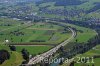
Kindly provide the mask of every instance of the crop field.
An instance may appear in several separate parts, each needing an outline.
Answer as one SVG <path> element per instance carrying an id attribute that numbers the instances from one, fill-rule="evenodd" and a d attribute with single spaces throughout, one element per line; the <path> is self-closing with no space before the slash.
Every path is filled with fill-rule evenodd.
<path id="1" fill-rule="evenodd" d="M 97 32 L 96 31 L 92 29 L 79 26 L 67 23 L 61 23 L 67 26 L 69 26 L 76 29 L 76 31 L 77 35 L 73 41 L 75 42 L 76 38 L 78 41 L 76 42 L 81 43 L 86 42 L 90 39 L 97 35 Z"/>
<path id="2" fill-rule="evenodd" d="M 75 39 L 74 40 L 78 39 L 76 40 L 79 40 L 77 42 L 79 43 L 86 42 L 90 39 L 97 35 L 97 32 L 94 30 L 87 28 L 74 25 L 70 24 L 67 24 L 67 26 L 70 26 L 76 29 L 77 31 L 77 35 Z"/>
<path id="3" fill-rule="evenodd" d="M 90 39 L 94 37 L 96 35 L 97 35 L 96 31 L 88 28 L 81 27 L 73 25 L 75 29 L 76 28 L 78 30 L 82 30 L 84 32 L 82 33 L 79 31 L 77 31 L 77 35 L 75 39 L 76 40 L 77 39 L 79 43 L 86 42 Z"/>
<path id="4" fill-rule="evenodd" d="M 71 32 L 67 29 L 68 30 L 63 30 L 66 28 L 56 25 L 43 22 L 36 22 L 36 23 L 34 22 L 32 23 L 24 21 L 19 21 L 11 19 L 5 18 L 0 18 L 0 50 L 2 49 L 6 50 L 10 52 L 11 58 L 8 60 L 7 60 L 1 65 L 0 66 L 7 66 L 5 65 L 13 66 L 17 66 L 22 63 L 23 59 L 22 55 L 21 54 L 22 49 L 26 49 L 29 53 L 30 54 L 35 55 L 33 56 L 40 54 L 49 50 L 52 48 L 53 48 L 53 46 L 49 46 L 48 44 L 53 44 L 51 45 L 55 44 L 54 45 L 58 44 L 67 39 L 71 36 Z M 16 47 L 16 51 L 11 51 L 8 45 L 9 44 L 16 44 L 19 46 L 14 46 Z M 6 46 L 5 43 L 6 41 L 4 40 L 9 40 L 9 42 Z M 28 45 L 28 43 L 34 44 L 36 45 L 30 46 L 32 45 Z M 25 45 L 20 46 L 22 45 L 20 45 L 21 43 L 24 44 L 25 42 Z M 46 45 L 42 45 L 42 44 L 46 44 Z M 12 63 L 13 62 L 15 63 Z"/>
<path id="5" fill-rule="evenodd" d="M 3 0 L 1 1 L 0 2 L 0 66 L 23 66 L 20 64 L 28 64 L 28 62 L 29 62 L 31 66 L 31 61 L 34 62 L 40 62 L 36 64 L 32 64 L 32 66 L 36 65 L 37 66 L 62 66 L 100 66 L 100 42 L 100 0 L 21 0 L 23 1 L 17 0 Z M 48 58 L 51 60 L 54 59 L 59 58 L 61 57 L 66 59 L 63 61 L 60 58 L 60 63 L 57 62 L 55 65 L 55 62 L 54 62 L 50 64 L 43 62 L 43 63 L 38 61 L 40 61 L 39 57 Z M 68 61 L 68 63 L 62 63 L 65 61 Z"/>
<path id="6" fill-rule="evenodd" d="M 49 49 L 53 48 L 50 46 L 18 46 L 16 47 L 18 52 L 19 52 L 24 48 L 28 51 L 29 51 L 30 54 L 37 55 L 49 50 Z"/>
<path id="7" fill-rule="evenodd" d="M 33 42 L 34 43 L 35 42 L 40 43 L 41 42 L 45 44 L 46 43 L 52 43 L 52 41 L 58 42 L 59 43 L 68 38 L 70 34 L 71 33 L 67 33 L 67 31 L 64 31 L 64 27 L 63 27 L 56 25 L 46 23 L 42 22 L 44 23 L 37 22 L 39 23 L 35 23 L 21 22 L 17 22 L 13 20 L 11 21 L 13 22 L 7 21 L 7 24 L 6 22 L 5 24 L 6 20 L 2 19 L 0 21 L 1 21 L 0 24 L 0 30 L 1 28 L 0 33 L 0 38 L 1 36 L 0 41 L 0 42 L 4 42 L 5 40 L 9 40 L 10 43 L 16 43 L 21 42 L 19 43 L 25 42 L 23 43 L 28 42 Z M 63 36 L 67 36 L 66 37 L 62 39 Z M 66 33 L 63 33 L 64 32 Z"/>

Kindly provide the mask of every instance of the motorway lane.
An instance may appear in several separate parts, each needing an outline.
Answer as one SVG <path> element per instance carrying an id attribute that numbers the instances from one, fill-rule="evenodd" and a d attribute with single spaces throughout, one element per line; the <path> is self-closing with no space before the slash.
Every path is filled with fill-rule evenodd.
<path id="1" fill-rule="evenodd" d="M 72 36 L 67 40 L 63 42 L 57 46 L 50 50 L 44 53 L 34 57 L 35 58 L 30 59 L 30 62 L 29 60 L 28 65 L 30 65 L 35 64 L 40 62 L 44 59 L 50 56 L 55 53 L 56 53 L 57 50 L 61 47 L 66 45 L 72 40 L 73 40 L 76 35 L 76 33 L 73 29 L 69 28 L 72 33 Z"/>

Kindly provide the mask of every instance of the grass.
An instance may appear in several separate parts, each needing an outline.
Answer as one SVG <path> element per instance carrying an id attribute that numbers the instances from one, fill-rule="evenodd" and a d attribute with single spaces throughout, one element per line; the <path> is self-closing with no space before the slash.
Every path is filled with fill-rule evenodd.
<path id="1" fill-rule="evenodd" d="M 0 50 L 3 49 L 7 50 L 8 52 L 9 50 L 10 55 L 10 59 L 5 61 L 2 65 L 0 65 L 1 66 L 17 66 L 22 63 L 23 59 L 22 54 L 21 56 L 21 51 L 24 47 L 30 54 L 35 55 L 39 55 L 37 54 L 45 52 L 52 48 L 51 46 L 16 46 L 16 51 L 11 52 L 8 46 L 4 45 L 0 45 Z"/>
<path id="2" fill-rule="evenodd" d="M 66 17 L 64 16 L 63 16 L 59 15 L 61 16 L 53 14 L 41 13 L 43 14 L 38 14 L 38 16 L 40 16 L 50 18 L 57 18 L 64 19 Z"/>
<path id="3" fill-rule="evenodd" d="M 71 38 L 71 33 L 63 34 L 61 35 L 58 33 L 54 35 L 55 39 L 53 39 L 58 41 L 54 41 L 52 40 L 51 39 L 52 43 L 58 44 L 65 40 L 67 40 L 70 36 Z"/>
<path id="4" fill-rule="evenodd" d="M 77 30 L 80 30 L 83 31 L 83 33 L 80 32 L 79 31 L 77 31 L 77 35 L 75 38 L 72 42 L 75 42 L 76 38 L 78 40 L 78 43 L 87 42 L 88 40 L 95 36 L 95 35 L 97 35 L 96 31 L 89 28 L 85 28 L 85 27 L 80 27 L 81 26 L 73 25 L 73 24 L 68 24 L 68 23 L 67 24 L 66 23 L 62 23 L 63 24 L 77 29 Z M 69 63 L 66 64 L 65 62 L 63 65 L 60 66 L 69 66 Z M 95 50 L 94 52 L 96 52 Z M 88 54 L 91 55 L 91 54 Z M 97 52 L 97 53 L 99 53 Z M 61 23 L 61 22 L 60 22 Z M 77 66 L 77 65 L 76 65 Z M 81 66 L 81 65 L 80 66 Z"/>
<path id="5" fill-rule="evenodd" d="M 86 42 L 90 39 L 94 37 L 96 35 L 97 35 L 96 31 L 88 28 L 78 26 L 70 24 L 66 24 L 69 26 L 76 28 L 78 30 L 84 31 L 82 32 L 84 33 L 79 33 L 81 32 L 77 31 L 77 35 L 75 39 L 76 40 L 77 39 L 79 43 Z"/>
<path id="6" fill-rule="evenodd" d="M 52 24 L 42 22 L 34 23 L 30 23 L 33 24 L 29 27 L 28 28 L 29 24 L 26 23 L 22 24 L 21 25 L 22 21 L 20 24 L 20 21 L 12 20 L 11 18 L 11 23 L 9 18 L 9 21 L 8 18 L 6 21 L 6 17 L 4 20 L 4 18 L 0 18 L 2 19 L 0 21 L 1 21 L 0 25 L 3 25 L 1 26 L 0 27 L 2 29 L 0 35 L 1 39 L 0 37 L 0 42 L 4 42 L 5 39 L 9 40 L 9 41 L 14 43 L 19 42 L 24 43 L 25 42 L 29 42 L 33 40 L 44 40 L 45 41 L 44 44 L 50 44 L 54 42 L 56 43 L 56 44 L 61 42 L 68 38 L 67 35 L 68 35 L 71 33 L 67 34 L 69 33 L 64 34 L 60 34 L 62 33 L 57 30 L 62 29 L 63 31 L 64 28 L 60 26 Z M 20 30 L 18 31 L 24 33 L 24 35 L 17 36 L 13 34 L 11 34 L 9 33 L 16 30 Z M 54 40 L 53 42 L 49 40 L 53 37 L 52 32 L 58 37 L 59 37 L 59 39 L 55 41 Z M 4 26 L 6 23 L 5 22 L 8 20 L 8 23 L 9 24 L 11 24 L 11 26 Z M 42 43 L 38 42 L 36 43 L 40 44 Z M 67 36 L 64 38 L 62 37 Z"/>
<path id="7" fill-rule="evenodd" d="M 48 35 L 50 34 L 45 35 L 47 32 L 48 34 L 47 30 L 36 30 L 30 29 L 26 28 L 28 29 L 24 29 L 20 31 L 25 32 L 25 36 L 16 36 L 16 37 L 12 35 L 13 39 L 14 37 L 14 41 L 15 41 L 19 42 L 18 41 L 20 42 L 20 37 L 25 39 L 23 39 L 23 42 L 28 42 L 32 39 L 36 40 L 37 39 L 42 40 L 42 39 L 47 41 L 45 42 L 49 44 L 50 43 L 56 44 L 54 43 L 59 43 L 65 40 L 66 39 L 68 39 L 71 35 L 71 33 L 60 34 L 62 33 L 58 31 L 59 32 L 56 31 L 54 35 L 52 37 L 56 38 L 55 37 L 57 38 L 57 41 L 48 41 L 48 37 L 49 39 L 51 35 L 51 33 L 49 37 Z M 78 30 L 82 30 L 83 32 L 84 33 L 76 32 L 78 33 L 76 38 L 74 39 L 78 39 L 78 42 L 85 42 L 89 40 L 91 38 L 96 35 L 96 32 L 94 30 L 87 28 L 81 27 L 74 25 L 70 24 L 66 24 L 68 26 L 70 26 L 76 28 Z M 23 48 L 24 48 L 28 50 L 30 54 L 36 54 L 36 55 L 40 53 L 42 53 L 49 50 L 49 49 L 53 47 L 47 46 L 19 46 L 15 47 L 17 48 L 17 54 L 18 52 L 21 57 L 20 52 Z M 49 26 L 45 25 L 47 26 L 42 27 L 44 26 L 40 27 L 41 24 L 37 24 L 37 25 L 35 25 L 28 28 L 35 28 L 35 27 L 39 29 L 40 28 L 45 28 L 46 27 L 48 29 L 50 28 L 51 30 L 50 25 Z M 9 30 L 12 30 L 10 31 L 20 28 L 24 27 L 27 25 L 23 25 L 23 26 L 17 28 L 17 27 Z M 55 27 L 53 24 L 54 27 L 52 29 L 58 29 L 61 27 L 57 26 Z M 13 58 L 15 53 L 11 56 Z M 7 34 L 9 31 L 8 29 L 7 32 L 5 31 Z M 6 35 L 2 37 L 8 37 Z M 14 60 L 16 64 L 16 62 L 15 60 L 14 58 L 13 60 L 13 62 Z M 11 36 L 11 35 L 9 36 L 8 34 L 9 39 Z M 3 47 L 0 49 L 5 48 L 7 47 Z M 7 63 L 12 61 L 11 59 L 11 61 L 8 61 Z M 66 23 L 62 23 L 64 24 Z M 38 25 L 38 27 L 36 26 Z M 43 44 L 45 44 L 44 42 Z"/>
<path id="8" fill-rule="evenodd" d="M 99 18 L 100 18 L 100 14 L 96 12 L 91 12 L 93 13 L 89 13 L 89 14 L 85 16 L 87 17 L 91 17 L 96 18 L 94 17 Z"/>
<path id="9" fill-rule="evenodd" d="M 10 50 L 8 46 L 4 45 L 1 45 L 0 43 L 0 50 L 4 49 L 9 51 Z"/>
<path id="10" fill-rule="evenodd" d="M 77 38 L 78 41 L 76 42 L 81 43 L 86 42 L 90 39 L 97 35 L 97 32 L 96 31 L 92 29 L 79 26 L 67 23 L 61 23 L 60 21 L 60 23 L 65 25 L 68 26 L 69 26 L 76 29 L 77 31 L 76 30 L 77 34 L 77 35 L 73 41 L 74 43 Z M 80 32 L 79 31 L 79 30 L 84 31 L 82 33 Z M 58 23 L 58 22 L 57 21 L 57 23 Z"/>
<path id="11" fill-rule="evenodd" d="M 9 51 L 10 55 L 10 59 L 7 60 L 2 64 L 0 66 L 17 66 L 22 63 L 23 59 L 23 58 L 20 52 L 14 51 L 11 52 L 8 46 L 6 45 L 0 45 L 0 50 L 4 49 L 5 50 Z"/>
<path id="12" fill-rule="evenodd" d="M 40 23 L 36 23 L 29 27 L 28 27 L 27 26 L 30 24 L 23 24 L 23 25 L 19 22 L 21 21 L 12 20 L 12 18 L 10 23 L 10 19 L 8 20 L 9 19 L 5 20 L 7 19 L 5 18 L 6 19 L 2 18 L 0 20 L 0 25 L 3 25 L 1 24 L 5 25 L 7 20 L 8 21 L 7 23 L 12 25 L 10 26 L 0 26 L 0 28 L 1 30 L 2 28 L 1 33 L 5 35 L 0 35 L 0 43 L 3 43 L 5 39 L 7 39 L 14 42 L 21 42 L 21 39 L 23 39 L 22 44 L 23 42 L 27 43 L 25 42 L 30 42 L 30 40 L 43 40 L 47 41 L 43 43 L 39 42 L 39 44 L 56 44 L 60 43 L 66 39 L 68 39 L 71 35 L 70 31 L 69 33 L 61 34 L 61 32 L 57 30 L 60 29 L 65 29 L 62 27 L 57 25 L 42 23 L 38 22 Z M 11 57 L 10 59 L 5 61 L 1 66 L 8 66 L 6 65 L 11 66 L 18 66 L 23 60 L 21 53 L 21 51 L 24 47 L 30 54 L 36 55 L 47 51 L 53 47 L 50 46 L 16 46 L 16 52 L 14 52 L 10 53 Z M 14 31 L 19 29 L 20 31 L 20 32 L 24 32 L 25 35 L 21 36 L 16 36 L 12 34 L 8 34 L 11 32 L 9 31 Z M 10 51 L 9 47 L 5 45 L 0 45 L 0 50 L 3 49 Z M 54 36 L 55 37 L 59 37 L 59 39 L 53 41 L 49 40 Z M 51 34 L 54 33 L 54 35 Z M 20 25 L 22 26 L 17 26 Z M 27 27 L 28 28 L 25 28 L 25 27 Z M 22 28 L 24 28 L 26 29 L 23 29 Z M 23 30 L 20 30 L 20 29 L 22 29 Z M 33 29 L 30 29 L 31 28 Z M 11 39 L 12 38 L 14 39 Z"/>
<path id="13" fill-rule="evenodd" d="M 51 6 L 55 4 L 55 2 L 51 2 L 47 3 L 43 3 L 38 6 L 41 7 Z"/>
<path id="14" fill-rule="evenodd" d="M 76 9 L 74 10 L 84 9 L 85 11 L 90 9 L 94 7 L 95 6 L 94 3 L 96 2 L 100 2 L 100 0 L 90 0 L 92 1 L 88 0 L 86 0 L 88 1 L 79 5 L 72 5 L 66 6 L 66 9 L 69 10 Z M 53 9 L 64 9 L 64 6 L 55 6 L 55 2 L 49 2 L 47 3 L 43 3 L 39 5 L 42 7 L 44 7 L 49 5 L 48 9 L 52 10 Z"/>
<path id="15" fill-rule="evenodd" d="M 31 54 L 35 54 L 36 55 L 40 53 L 42 53 L 46 51 L 47 51 L 53 47 L 50 46 L 17 46 L 17 51 L 19 52 L 24 48 Z"/>
<path id="16" fill-rule="evenodd" d="M 7 22 L 8 24 L 11 24 L 11 26 L 0 26 L 3 31 L 0 32 L 3 33 L 4 35 L 0 35 L 1 38 L 0 38 L 0 41 L 1 43 L 4 42 L 5 39 L 5 37 L 6 39 L 11 40 L 11 38 L 14 38 L 12 39 L 13 42 L 20 42 L 22 38 L 23 40 L 22 42 L 29 42 L 30 40 L 46 40 L 46 42 L 47 44 L 50 44 L 50 43 L 57 44 L 65 40 L 65 39 L 68 39 L 70 37 L 71 34 L 70 33 L 61 34 L 61 32 L 60 31 L 58 31 L 58 29 L 64 29 L 63 27 L 57 25 L 49 24 L 47 23 L 47 24 L 46 23 L 41 23 L 39 22 L 39 23 L 35 23 L 31 26 L 30 27 L 27 27 L 28 26 L 28 24 L 23 24 L 22 26 L 21 24 L 20 21 L 17 22 L 17 21 L 14 20 L 15 21 L 11 20 L 12 22 L 10 22 L 10 19 L 9 20 L 7 19 L 8 22 Z M 11 58 L 3 63 L 2 66 L 6 66 L 7 65 L 11 66 L 11 65 L 14 65 L 14 66 L 20 64 L 23 59 L 21 58 L 23 56 L 21 55 L 21 51 L 24 47 L 30 54 L 36 55 L 40 53 L 42 53 L 47 51 L 52 48 L 51 46 L 16 46 L 16 52 L 13 52 L 9 54 L 11 55 Z M 11 34 L 11 35 L 9 34 L 10 33 L 10 31 L 15 31 L 15 30 L 18 30 L 19 28 L 20 32 L 24 32 L 26 34 L 22 36 L 16 36 Z M 1 44 L 0 49 L 4 49 L 10 51 L 9 47 L 5 45 L 2 46 Z M 0 21 L 1 21 L 0 24 L 2 24 L 5 25 L 6 24 L 6 19 L 5 20 L 2 18 Z M 56 40 L 56 41 L 54 40 L 54 41 L 49 40 L 54 36 L 54 37 L 59 37 L 59 39 Z M 21 28 L 25 28 L 25 29 L 22 30 L 20 30 Z M 21 26 L 16 26 L 16 25 L 21 25 Z M 16 61 L 16 60 L 19 60 L 19 62 Z M 6 29 L 6 28 L 9 28 L 9 29 Z M 51 34 L 54 33 L 54 35 Z M 38 43 L 41 44 L 41 42 Z M 26 29 L 25 27 L 27 27 Z M 31 30 L 30 28 L 32 28 Z M 12 63 L 13 61 L 14 63 Z M 45 44 L 45 43 L 42 43 Z M 65 36 L 67 36 L 65 37 Z M 36 29 L 35 29 L 36 28 Z M 19 57 L 19 58 L 18 58 Z"/>
<path id="17" fill-rule="evenodd" d="M 23 58 L 21 54 L 17 52 L 11 52 L 10 55 L 11 56 L 9 60 L 7 60 L 2 64 L 0 66 L 19 66 L 19 64 L 21 64 L 23 60 Z"/>

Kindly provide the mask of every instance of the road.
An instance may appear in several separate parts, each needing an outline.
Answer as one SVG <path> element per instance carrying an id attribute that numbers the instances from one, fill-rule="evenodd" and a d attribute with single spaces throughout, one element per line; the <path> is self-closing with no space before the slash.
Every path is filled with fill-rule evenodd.
<path id="1" fill-rule="evenodd" d="M 76 32 L 71 28 L 68 29 L 72 32 L 72 36 L 68 39 L 57 46 L 46 52 L 42 54 L 36 56 L 29 60 L 28 64 L 26 65 L 30 65 L 35 64 L 40 62 L 44 59 L 50 57 L 48 56 L 52 56 L 55 52 L 56 53 L 59 48 L 66 45 L 71 41 L 73 40 L 76 35 Z"/>

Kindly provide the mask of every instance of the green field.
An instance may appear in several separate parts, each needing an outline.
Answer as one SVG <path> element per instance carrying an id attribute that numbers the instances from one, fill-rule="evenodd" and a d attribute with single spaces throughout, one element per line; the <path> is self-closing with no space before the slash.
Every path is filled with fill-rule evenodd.
<path id="1" fill-rule="evenodd" d="M 76 28 L 76 30 L 80 30 L 83 31 L 82 33 L 78 31 L 77 31 L 77 35 L 75 39 L 76 40 L 77 39 L 79 43 L 86 42 L 90 39 L 97 35 L 96 31 L 91 29 L 78 26 L 70 24 L 66 24 L 69 26 Z"/>
<path id="2" fill-rule="evenodd" d="M 6 65 L 10 66 L 14 65 L 12 66 L 17 66 L 22 63 L 23 59 L 24 60 L 21 54 L 22 49 L 25 49 L 30 53 L 28 54 L 37 55 L 47 51 L 53 47 L 51 46 L 16 46 L 16 51 L 10 51 L 10 48 L 8 46 L 4 45 L 0 45 L 0 50 L 3 49 L 7 50 L 8 52 L 9 50 L 10 55 L 10 59 L 5 61 L 2 65 L 0 65 L 1 66 L 8 66 Z M 12 62 L 13 62 L 13 63 L 12 64 Z"/>
<path id="3" fill-rule="evenodd" d="M 50 46 L 17 46 L 17 51 L 20 52 L 24 47 L 29 53 L 35 55 L 33 54 L 37 55 L 49 50 L 49 49 L 53 48 Z"/>
<path id="4" fill-rule="evenodd" d="M 87 41 L 97 35 L 97 32 L 94 30 L 89 28 L 81 27 L 81 26 L 73 25 L 74 24 L 62 23 L 60 22 L 62 24 L 66 25 L 76 29 L 77 31 L 76 31 L 77 34 L 75 38 L 72 42 L 75 42 L 77 38 L 78 41 L 77 41 L 78 43 L 83 43 L 84 42 L 84 43 L 87 43 Z M 68 63 L 67 64 L 65 63 L 60 66 L 69 66 L 69 63 Z M 69 43 L 69 46 L 68 47 L 69 47 L 74 45 L 73 45 Z M 78 31 L 81 30 L 82 32 Z M 96 52 L 95 50 L 94 52 Z M 89 55 L 91 55 L 90 53 Z M 78 65 L 81 66 L 81 65 Z M 57 22 L 58 23 L 58 22 Z M 66 46 L 67 47 L 67 46 Z M 97 52 L 98 53 L 98 52 Z M 76 66 L 77 66 L 77 65 Z"/>
<path id="5" fill-rule="evenodd" d="M 44 22 L 28 23 L 24 21 L 19 21 L 11 19 L 5 18 L 0 18 L 0 50 L 3 49 L 8 50 L 10 54 L 11 58 L 8 60 L 7 60 L 1 65 L 0 66 L 17 66 L 22 63 L 23 59 L 21 53 L 22 49 L 25 49 L 30 53 L 28 54 L 37 55 L 47 51 L 53 47 L 51 46 L 42 46 L 42 44 L 58 44 L 67 39 L 71 36 L 71 32 L 68 30 L 64 31 L 65 28 L 57 25 L 46 23 Z M 9 40 L 9 45 L 10 43 L 14 44 L 12 43 L 16 44 L 15 43 L 21 44 L 19 43 L 25 43 L 28 45 L 22 46 L 16 46 L 16 51 L 12 52 L 11 52 L 9 47 L 6 45 L 5 44 L 5 40 Z M 27 44 L 29 43 L 36 44 L 40 44 L 40 46 L 31 46 Z M 37 41 L 46 41 L 44 42 L 36 42 Z M 32 40 L 35 41 L 35 42 L 31 42 Z M 12 63 L 13 62 L 15 63 Z"/>
<path id="6" fill-rule="evenodd" d="M 10 51 L 9 47 L 5 45 L 0 45 L 0 51 L 2 49 L 7 50 L 10 54 L 10 59 L 5 61 L 4 63 L 0 65 L 1 66 L 13 66 L 11 65 L 17 66 L 22 63 L 23 59 L 24 60 L 20 52 L 14 51 Z M 12 64 L 12 62 L 13 62 L 13 63 Z"/>
<path id="7" fill-rule="evenodd" d="M 64 41 L 71 37 L 72 33 L 69 29 L 64 27 L 47 22 L 43 22 L 43 20 L 40 20 L 40 22 L 36 22 L 34 17 L 34 23 L 33 20 L 33 15 L 36 16 L 36 20 L 38 21 L 38 20 L 37 16 L 42 17 L 50 18 L 52 21 L 52 17 L 54 19 L 58 18 L 59 19 L 65 20 L 66 19 L 74 21 L 87 22 L 92 20 L 92 19 L 96 21 L 92 24 L 95 24 L 100 21 L 98 21 L 94 19 L 99 19 L 100 17 L 100 9 L 98 6 L 99 3 L 100 5 L 100 0 L 79 0 L 82 1 L 87 1 L 78 5 L 71 5 L 59 6 L 55 3 L 62 0 L 50 0 L 52 1 L 47 0 L 50 2 L 42 2 L 42 1 L 38 3 L 38 2 L 36 3 L 32 1 L 32 2 L 14 4 L 0 4 L 0 42 L 0 50 L 5 49 L 3 50 L 7 50 L 10 54 L 10 59 L 7 60 L 1 65 L 0 66 L 17 66 L 22 63 L 23 59 L 21 51 L 23 50 L 21 49 L 26 49 L 31 55 L 35 56 L 39 54 L 41 54 L 47 51 Z M 65 48 L 69 49 L 71 47 L 75 45 L 73 44 L 82 44 L 86 43 L 92 38 L 97 35 L 97 32 L 95 30 L 88 28 L 67 23 L 59 22 L 56 23 L 62 24 L 67 26 L 65 27 L 69 26 L 76 29 L 76 33 L 77 33 L 76 37 L 70 43 L 63 48 Z M 78 57 L 87 57 L 100 56 L 100 45 L 98 45 L 82 55 L 76 55 L 75 58 Z M 100 66 L 100 58 L 95 58 L 94 61 L 95 63 L 77 63 L 76 62 L 74 66 L 92 66 Z M 8 45 L 16 45 L 16 51 L 11 51 Z M 21 17 L 23 20 L 19 20 L 13 19 L 14 17 Z M 26 20 L 27 20 L 26 16 L 27 17 L 32 21 L 23 21 L 24 16 Z M 13 18 L 8 18 L 4 16 L 6 15 Z M 65 64 L 64 64 L 61 66 L 70 66 Z M 64 4 L 66 3 L 59 3 L 59 5 Z M 6 42 L 7 39 L 10 42 Z M 74 2 L 73 0 L 72 4 Z M 92 23 L 91 21 L 90 25 Z M 61 1 L 64 2 L 66 1 Z M 50 22 L 52 22 L 51 20 Z M 77 39 L 77 43 L 76 41 Z"/>
<path id="8" fill-rule="evenodd" d="M 22 30 L 19 31 L 26 33 L 25 34 L 25 36 L 16 36 L 12 35 L 7 37 L 7 34 L 5 37 L 7 38 L 12 36 L 13 38 L 13 42 L 20 42 L 20 38 L 24 37 L 22 38 L 24 38 L 22 42 L 28 42 L 33 39 L 36 40 L 45 40 L 47 41 L 43 44 L 47 43 L 50 44 L 51 41 L 51 43 L 53 42 L 54 44 L 59 43 L 64 40 L 69 38 L 71 35 L 70 31 L 69 33 L 62 34 L 63 30 L 62 29 L 64 28 L 56 25 L 52 25 L 48 24 L 44 25 L 44 23 L 34 23 L 33 25 Z M 82 43 L 80 42 L 85 42 L 89 40 L 91 38 L 96 35 L 96 32 L 94 30 L 87 28 L 81 27 L 74 25 L 70 24 L 66 24 L 67 25 L 65 26 L 70 26 L 76 28 L 77 30 L 81 30 L 84 32 L 82 33 L 81 33 L 77 31 L 77 35 L 75 39 L 78 39 L 78 42 Z M 16 46 L 16 50 L 17 49 L 15 53 L 19 53 L 20 55 L 20 51 L 25 48 L 30 54 L 32 54 L 36 55 L 44 52 L 47 51 L 53 47 L 50 46 Z M 19 28 L 25 27 L 28 25 L 26 24 L 18 27 L 17 26 L 15 27 L 8 30 L 4 30 L 4 32 L 9 33 L 10 30 L 12 31 Z M 0 46 L 1 49 L 7 48 L 5 49 L 8 50 L 10 49 L 6 46 Z M 13 61 L 16 59 L 11 58 L 13 59 L 11 59 L 6 62 L 9 62 L 13 60 Z M 52 39 L 49 39 L 52 34 L 50 33 L 53 33 L 54 31 L 54 35 L 50 38 Z M 19 23 L 18 23 L 16 24 L 21 24 Z M 63 23 L 61 24 L 65 24 L 65 23 Z M 13 26 L 15 26 L 14 24 Z M 2 37 L 4 37 L 3 35 Z M 23 60 L 22 58 L 21 60 Z M 56 32 L 57 31 L 59 32 Z M 21 58 L 21 55 L 20 56 Z M 15 62 L 16 64 L 16 61 Z"/>
<path id="9" fill-rule="evenodd" d="M 45 40 L 45 42 L 31 42 L 34 44 L 53 44 L 51 43 L 56 44 L 61 43 L 63 41 L 69 38 L 71 35 L 70 31 L 66 30 L 69 32 L 62 33 L 64 32 L 64 28 L 60 26 L 47 23 L 38 22 L 36 23 L 32 23 L 31 27 L 29 24 L 22 22 L 22 23 L 11 20 L 12 21 L 11 26 L 0 26 L 1 27 L 1 31 L 2 35 L 1 33 L 0 38 L 1 36 L 0 41 L 2 45 L 2 42 L 4 42 L 5 38 L 9 40 L 13 43 L 26 43 L 31 41 L 29 40 Z M 15 54 L 19 55 L 19 57 L 23 57 L 21 55 L 21 50 L 25 48 L 30 54 L 36 55 L 47 51 L 53 47 L 51 46 L 16 46 L 16 52 L 14 52 L 11 54 L 11 58 L 4 63 L 2 64 L 5 65 L 8 63 L 9 63 L 8 65 L 10 66 L 11 64 L 10 62 L 14 61 L 13 65 L 16 64 L 20 64 L 22 62 L 23 58 L 19 59 L 18 59 Z M 76 28 L 78 30 L 84 31 L 82 33 L 78 31 L 77 30 L 77 34 L 76 38 L 72 41 L 75 41 L 77 39 L 79 43 L 86 42 L 91 38 L 95 36 L 97 34 L 94 30 L 87 28 L 82 27 L 70 24 L 62 23 L 61 24 L 67 25 L 65 26 L 70 26 Z M 14 31 L 16 30 L 20 30 L 17 32 L 21 32 L 25 34 L 26 35 L 15 36 L 17 35 L 10 34 L 12 35 L 8 34 L 11 32 L 9 31 Z M 9 47 L 8 47 L 4 45 L 3 47 L 1 44 L 0 48 L 1 49 L 5 49 L 9 51 L 10 51 Z M 5 21 L 6 20 L 2 19 L 1 19 L 1 23 L 3 23 L 0 25 L 5 25 Z M 16 62 L 16 59 L 21 61 L 17 62 Z M 10 24 L 10 21 L 7 23 Z M 22 26 L 17 26 L 20 25 Z M 23 39 L 22 41 L 20 40 Z M 13 58 L 14 57 L 15 57 L 17 58 Z M 3 22 L 2 20 L 3 20 L 4 20 Z M 25 24 L 22 24 L 23 23 Z M 14 39 L 11 39 L 12 38 Z"/>
<path id="10" fill-rule="evenodd" d="M 0 37 L 0 42 L 4 42 L 5 40 L 9 40 L 11 44 L 12 43 L 18 43 L 18 42 L 20 43 L 25 42 L 23 43 L 28 42 L 34 42 L 32 43 L 36 42 L 40 44 L 40 43 L 40 42 L 37 41 L 44 41 L 42 42 L 41 43 L 48 44 L 55 42 L 56 44 L 61 42 L 69 37 L 70 33 L 67 33 L 67 30 L 66 33 L 62 33 L 64 32 L 64 27 L 63 27 L 56 25 L 51 24 L 42 22 L 32 23 L 22 22 L 18 21 L 20 22 L 14 20 L 8 21 L 8 18 L 7 20 L 3 18 L 1 18 L 0 21 L 0 26 L 1 24 L 0 29 L 1 29 L 0 31 L 0 35 L 1 39 Z M 66 36 L 64 39 L 63 36 Z M 56 39 L 52 39 L 52 37 L 54 38 Z"/>
<path id="11" fill-rule="evenodd" d="M 65 25 L 68 26 L 69 26 L 76 29 L 77 31 L 76 30 L 77 35 L 73 41 L 71 42 L 75 42 L 76 38 L 78 41 L 76 42 L 81 43 L 86 42 L 90 39 L 97 35 L 97 32 L 96 31 L 92 29 L 79 26 L 67 23 L 61 23 L 60 21 L 60 23 Z M 58 23 L 58 22 L 57 21 L 57 23 Z M 81 31 L 83 32 L 80 32 Z"/>
<path id="12" fill-rule="evenodd" d="M 17 66 L 22 63 L 23 59 L 24 60 L 21 54 L 17 52 L 11 52 L 10 55 L 11 56 L 9 60 L 7 60 L 2 64 L 0 66 Z"/>

